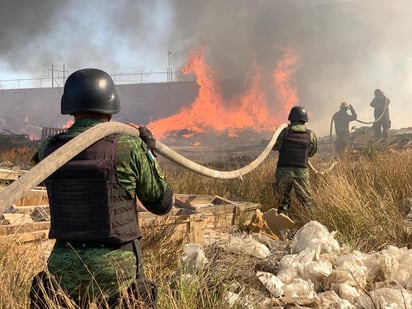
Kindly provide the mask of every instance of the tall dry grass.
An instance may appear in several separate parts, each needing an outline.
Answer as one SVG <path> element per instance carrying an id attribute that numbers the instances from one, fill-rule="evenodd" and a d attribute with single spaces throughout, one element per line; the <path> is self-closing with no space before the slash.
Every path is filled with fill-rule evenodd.
<path id="1" fill-rule="evenodd" d="M 376 153 L 344 158 L 328 175 L 312 174 L 312 182 L 314 206 L 311 210 L 300 209 L 295 203 L 292 209 L 292 215 L 300 226 L 311 220 L 316 220 L 327 226 L 331 230 L 336 230 L 339 241 L 362 251 L 378 250 L 388 244 L 401 247 L 405 246 L 412 247 L 412 237 L 405 233 L 402 210 L 402 200 L 412 196 L 412 152 L 401 153 Z M 155 237 L 160 234 L 154 230 L 151 234 L 146 233 L 143 243 L 143 252 L 146 275 L 159 284 L 159 308 L 222 308 L 222 295 L 231 280 L 236 281 L 236 275 L 229 269 L 219 281 L 221 273 L 214 273 L 215 269 L 209 268 L 191 278 L 180 272 L 180 257 L 183 253 L 182 246 L 183 240 L 173 242 L 167 237 Z M 269 158 L 262 165 L 241 179 L 225 180 L 218 180 L 201 176 L 174 166 L 165 167 L 165 172 L 174 192 L 179 193 L 204 194 L 218 195 L 231 199 L 241 199 L 262 204 L 264 210 L 277 206 L 277 197 L 272 195 L 272 183 L 276 162 L 276 158 Z M 20 245 L 9 241 L 8 245 L 2 243 L 0 249 L 0 308 L 27 308 L 29 287 L 33 276 L 39 271 L 45 268 L 48 251 L 40 244 Z M 311 161 L 315 167 L 324 163 L 315 158 Z"/>

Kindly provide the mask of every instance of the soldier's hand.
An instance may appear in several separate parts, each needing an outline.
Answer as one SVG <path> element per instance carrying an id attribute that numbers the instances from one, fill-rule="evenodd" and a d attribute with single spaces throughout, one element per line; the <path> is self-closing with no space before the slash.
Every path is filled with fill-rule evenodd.
<path id="1" fill-rule="evenodd" d="M 156 146 L 156 140 L 153 135 L 152 133 L 147 127 L 143 126 L 139 126 L 138 131 L 139 129 L 139 134 L 140 138 L 144 141 L 147 146 L 149 150 L 154 151 Z"/>

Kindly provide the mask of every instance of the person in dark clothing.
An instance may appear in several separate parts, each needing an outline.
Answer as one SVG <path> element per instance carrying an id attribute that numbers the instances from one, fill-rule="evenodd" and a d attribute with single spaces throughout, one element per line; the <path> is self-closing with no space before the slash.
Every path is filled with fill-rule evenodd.
<path id="1" fill-rule="evenodd" d="M 333 121 L 335 125 L 336 138 L 335 149 L 338 155 L 342 155 L 344 153 L 348 143 L 349 135 L 349 123 L 357 119 L 357 115 L 354 109 L 351 105 L 346 102 L 342 102 L 340 106 L 340 110 L 333 115 Z M 348 110 L 350 110 L 350 114 L 348 114 Z"/>
<path id="2" fill-rule="evenodd" d="M 388 97 L 386 97 L 381 89 L 376 89 L 374 92 L 374 97 L 370 104 L 370 106 L 374 108 L 374 114 L 375 122 L 373 125 L 375 138 L 388 138 L 389 130 L 391 126 L 391 122 L 389 114 L 389 107 L 390 101 Z"/>
<path id="3" fill-rule="evenodd" d="M 112 134 L 91 145 L 55 172 L 45 180 L 50 206 L 51 223 L 49 238 L 57 240 L 47 262 L 47 270 L 34 277 L 30 293 L 31 308 L 48 308 L 50 298 L 57 302 L 62 301 L 53 294 L 52 288 L 60 287 L 70 299 L 83 309 L 92 301 L 102 306 L 113 308 L 122 303 L 124 299 L 144 302 L 146 308 L 156 308 L 156 284 L 146 280 L 143 269 L 140 245 L 141 233 L 138 225 L 136 199 L 140 201 L 147 210 L 158 215 L 164 215 L 172 209 L 173 194 L 151 152 L 155 147 L 156 140 L 146 127 L 139 127 L 140 138 L 124 134 Z M 66 81 L 61 101 L 61 113 L 74 115 L 74 123 L 67 131 L 48 138 L 40 146 L 33 158 L 35 164 L 81 133 L 94 126 L 111 120 L 112 115 L 120 111 L 120 102 L 112 79 L 106 72 L 96 69 L 81 69 L 71 74 Z"/>
<path id="4" fill-rule="evenodd" d="M 309 175 L 308 158 L 313 156 L 317 151 L 317 139 L 315 133 L 311 130 L 307 129 L 305 124 L 309 121 L 306 109 L 301 106 L 296 106 L 291 109 L 288 118 L 290 124 L 280 134 L 274 146 L 273 150 L 279 151 L 279 157 L 275 174 L 274 189 L 275 193 L 279 195 L 279 199 L 278 214 L 283 213 L 287 215 L 291 206 L 291 193 L 293 188 L 297 198 L 302 205 L 308 207 L 312 205 L 311 194 L 311 189 Z"/>

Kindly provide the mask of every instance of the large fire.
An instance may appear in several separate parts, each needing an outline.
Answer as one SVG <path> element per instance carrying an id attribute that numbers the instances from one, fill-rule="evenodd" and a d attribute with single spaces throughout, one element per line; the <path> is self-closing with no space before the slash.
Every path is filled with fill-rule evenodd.
<path id="1" fill-rule="evenodd" d="M 177 113 L 168 117 L 152 122 L 147 125 L 156 137 L 160 139 L 166 137 L 170 132 L 183 130 L 196 133 L 214 132 L 219 133 L 225 133 L 229 136 L 236 136 L 240 130 L 251 129 L 259 132 L 266 131 L 273 131 L 280 123 L 285 122 L 285 118 L 291 107 L 298 104 L 297 90 L 294 83 L 293 74 L 297 67 L 298 58 L 294 51 L 289 49 L 282 49 L 283 55 L 272 74 L 271 89 L 278 102 L 269 102 L 267 93 L 263 89 L 263 84 L 261 68 L 254 64 L 251 77 L 246 83 L 246 90 L 227 99 L 223 99 L 222 92 L 217 79 L 217 72 L 206 63 L 204 55 L 205 49 L 199 48 L 191 51 L 185 64 L 182 69 L 182 73 L 187 74 L 194 73 L 199 87 L 198 96 L 192 104 L 183 108 Z"/>

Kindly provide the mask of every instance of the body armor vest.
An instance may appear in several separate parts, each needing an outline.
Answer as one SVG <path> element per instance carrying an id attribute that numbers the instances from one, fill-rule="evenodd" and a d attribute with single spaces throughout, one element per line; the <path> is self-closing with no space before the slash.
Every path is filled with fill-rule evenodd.
<path id="1" fill-rule="evenodd" d="M 308 165 L 308 158 L 310 146 L 310 130 L 306 130 L 305 132 L 298 132 L 287 129 L 279 152 L 278 167 L 299 167 L 306 168 Z"/>
<path id="2" fill-rule="evenodd" d="M 49 237 L 59 240 L 74 241 L 99 241 L 110 244 L 119 244 L 133 240 L 141 236 L 138 225 L 135 201 L 117 180 L 116 160 L 117 144 L 120 135 L 116 134 L 101 140 L 90 146 L 50 176 L 45 182 L 47 189 L 50 206 L 51 222 Z M 63 133 L 52 138 L 45 152 L 46 156 L 54 151 L 72 139 Z"/>

